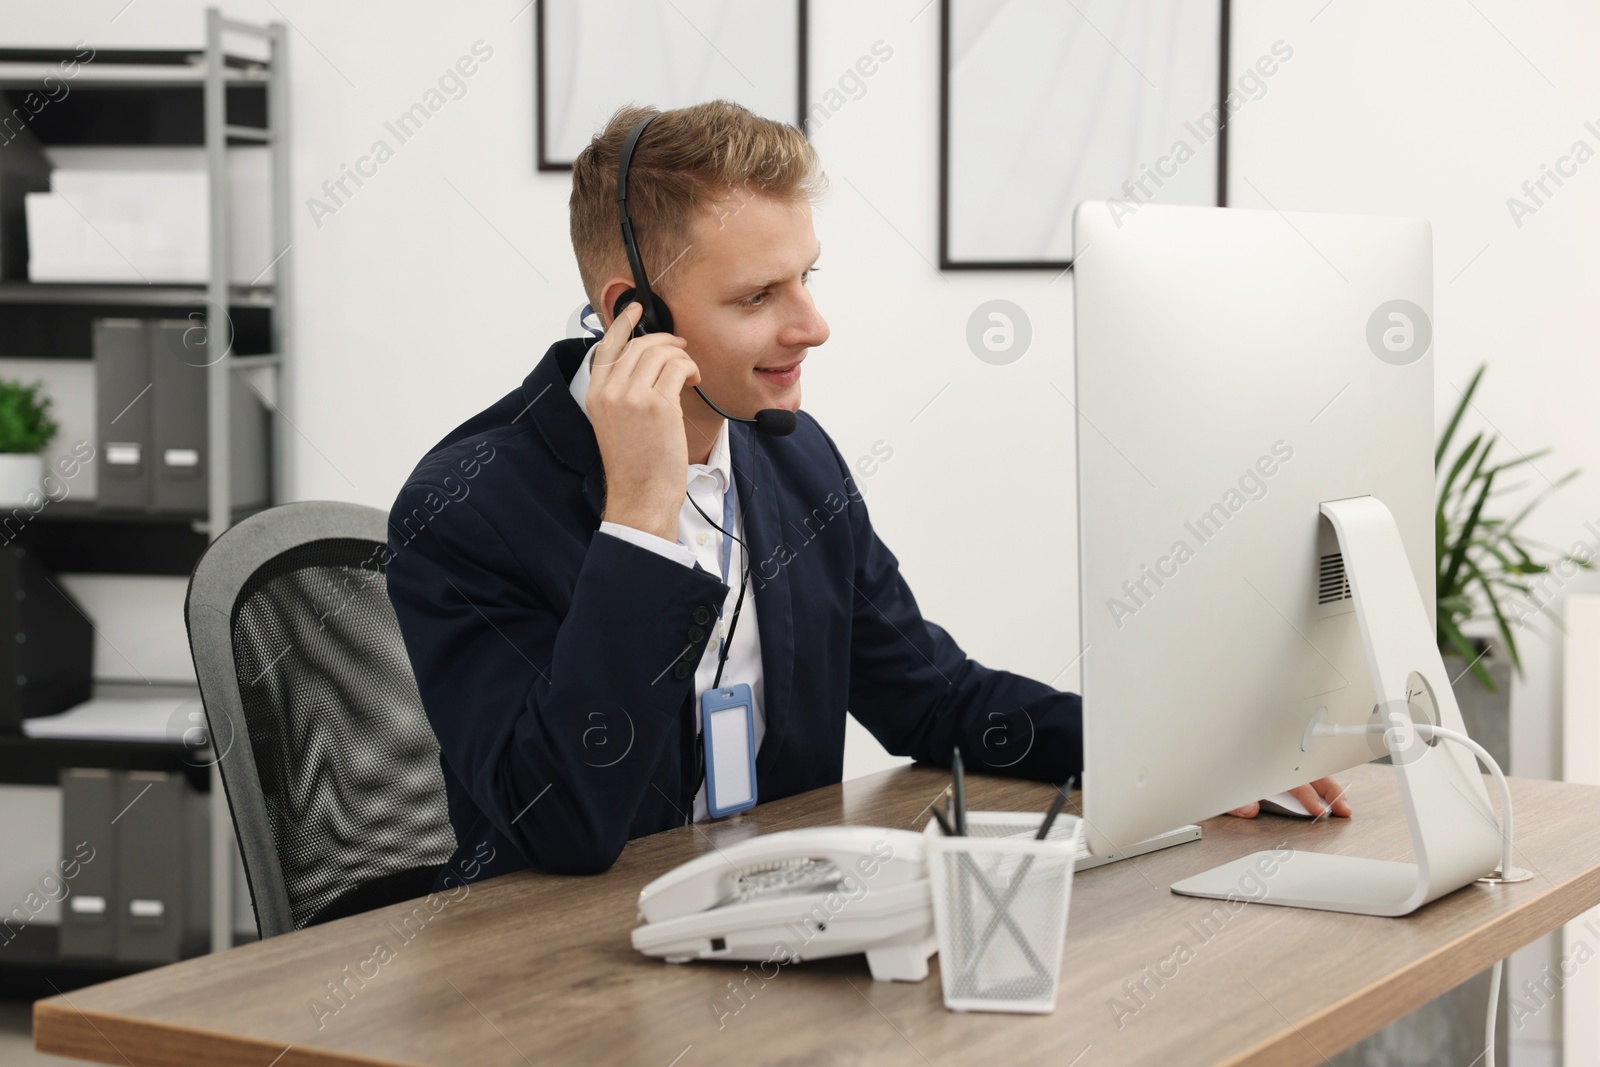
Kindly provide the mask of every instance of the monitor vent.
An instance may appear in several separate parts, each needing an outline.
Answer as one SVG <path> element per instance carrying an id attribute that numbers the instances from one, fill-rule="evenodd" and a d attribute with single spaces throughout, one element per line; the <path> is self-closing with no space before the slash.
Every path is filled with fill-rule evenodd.
<path id="1" fill-rule="evenodd" d="M 1350 587 L 1341 552 L 1321 556 L 1319 570 L 1318 593 L 1318 604 L 1327 604 L 1352 598 Z"/>

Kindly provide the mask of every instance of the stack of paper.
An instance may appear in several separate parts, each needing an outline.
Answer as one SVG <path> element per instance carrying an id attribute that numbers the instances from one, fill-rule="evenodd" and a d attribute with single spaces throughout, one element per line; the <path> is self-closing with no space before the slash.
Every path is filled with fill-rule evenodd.
<path id="1" fill-rule="evenodd" d="M 191 743 L 200 736 L 205 724 L 201 701 L 191 698 L 129 699 L 95 698 L 58 714 L 22 720 L 24 735 L 33 738 Z"/>
<path id="2" fill-rule="evenodd" d="M 29 237 L 29 278 L 35 282 L 204 283 L 208 277 L 210 226 L 209 182 L 203 150 L 182 148 L 52 148 L 51 192 L 27 193 L 25 204 Z M 268 199 L 270 156 L 263 146 L 229 148 L 230 280 L 236 284 L 265 284 L 272 281 Z"/>

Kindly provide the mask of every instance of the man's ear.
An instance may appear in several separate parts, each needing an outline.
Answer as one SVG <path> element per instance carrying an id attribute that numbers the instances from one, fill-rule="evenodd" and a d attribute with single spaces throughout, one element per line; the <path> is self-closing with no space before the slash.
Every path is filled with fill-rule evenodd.
<path id="1" fill-rule="evenodd" d="M 603 306 L 594 308 L 601 318 L 602 327 L 608 329 L 614 320 L 613 306 L 622 293 L 635 287 L 632 279 L 624 276 L 618 275 L 606 282 L 601 291 L 601 295 Z"/>

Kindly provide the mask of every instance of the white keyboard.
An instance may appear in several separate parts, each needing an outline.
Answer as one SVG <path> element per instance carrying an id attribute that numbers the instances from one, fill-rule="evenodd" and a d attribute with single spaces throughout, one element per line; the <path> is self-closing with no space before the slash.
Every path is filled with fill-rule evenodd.
<path id="1" fill-rule="evenodd" d="M 1199 839 L 1202 831 L 1198 825 L 1190 824 L 1138 842 L 1126 848 L 1102 855 L 1090 854 L 1086 838 L 1080 837 L 1076 848 L 1074 869 L 1081 871 Z M 1013 838 L 1032 837 L 1029 832 L 1007 835 Z"/>
<path id="2" fill-rule="evenodd" d="M 1201 835 L 1201 828 L 1194 824 L 1189 824 L 1144 840 L 1104 855 L 1090 855 L 1085 839 L 1080 839 L 1075 866 L 1076 871 L 1091 869 L 1105 864 L 1145 854 L 1199 839 Z"/>

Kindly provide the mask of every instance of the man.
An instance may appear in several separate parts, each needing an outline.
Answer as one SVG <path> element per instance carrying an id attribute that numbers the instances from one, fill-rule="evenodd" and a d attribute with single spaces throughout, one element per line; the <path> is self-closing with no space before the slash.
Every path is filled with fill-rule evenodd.
<path id="1" fill-rule="evenodd" d="M 478 878 L 530 866 L 554 873 L 597 873 L 611 866 L 628 840 L 711 815 L 701 764 L 702 695 L 749 685 L 756 796 L 763 802 L 840 781 L 847 710 L 892 753 L 947 767 L 958 746 L 968 768 L 1061 783 L 1083 765 L 1080 697 L 970 660 L 944 630 L 923 618 L 892 554 L 875 534 L 849 468 L 824 430 L 801 409 L 801 364 L 830 334 L 807 289 L 819 252 L 810 205 L 826 188 L 813 149 L 798 130 L 720 100 L 660 114 L 638 140 L 629 171 L 628 205 L 651 287 L 670 305 L 674 331 L 630 337 L 643 311 L 637 302 L 612 312 L 634 281 L 619 235 L 615 177 L 624 137 L 653 111 L 621 108 L 575 161 L 570 206 L 574 254 L 604 336 L 557 341 L 519 387 L 442 439 L 410 475 L 391 512 L 388 585 L 425 707 L 438 737 L 459 859 L 493 850 Z M 799 412 L 793 434 L 767 437 L 717 415 L 694 386 L 730 414 L 747 419 L 763 408 Z"/>

